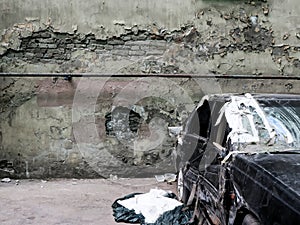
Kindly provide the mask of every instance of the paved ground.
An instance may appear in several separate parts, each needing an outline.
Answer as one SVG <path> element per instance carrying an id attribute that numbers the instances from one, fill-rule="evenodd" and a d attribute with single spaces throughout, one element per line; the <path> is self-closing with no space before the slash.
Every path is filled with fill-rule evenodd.
<path id="1" fill-rule="evenodd" d="M 166 183 L 157 183 L 155 179 L 150 178 L 146 179 L 128 179 L 106 180 L 102 179 L 88 180 L 69 180 L 63 179 L 46 181 L 36 180 L 21 180 L 17 186 L 14 180 L 9 183 L 0 183 L 0 225 L 25 225 L 29 224 L 40 225 L 44 224 L 51 225 L 57 224 L 70 225 L 96 224 L 105 225 L 123 224 L 121 223 L 115 223 L 113 218 L 111 205 L 115 199 L 134 192 L 147 192 L 152 188 L 158 188 L 175 191 L 175 184 L 171 185 Z"/>

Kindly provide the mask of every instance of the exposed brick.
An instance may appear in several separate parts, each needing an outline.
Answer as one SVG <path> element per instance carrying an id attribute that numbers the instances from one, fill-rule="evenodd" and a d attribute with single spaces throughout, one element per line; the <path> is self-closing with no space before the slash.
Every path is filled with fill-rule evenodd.
<path id="1" fill-rule="evenodd" d="M 107 50 L 112 50 L 113 48 L 113 46 L 111 45 L 106 45 L 105 48 Z"/>
<path id="2" fill-rule="evenodd" d="M 47 49 L 36 48 L 31 50 L 33 51 L 31 52 L 36 53 L 42 53 L 43 54 L 47 52 Z"/>
<path id="3" fill-rule="evenodd" d="M 167 44 L 166 41 L 159 40 L 153 41 L 154 40 L 150 41 L 150 45 L 153 46 L 157 47 L 160 48 L 158 47 L 166 48 Z"/>
<path id="4" fill-rule="evenodd" d="M 147 56 L 152 55 L 161 55 L 165 52 L 161 50 L 152 50 L 150 51 L 146 51 L 146 54 Z"/>
<path id="5" fill-rule="evenodd" d="M 147 40 L 148 36 L 148 33 L 144 33 L 137 35 L 125 35 L 120 38 L 105 40 L 97 40 L 94 35 L 83 35 L 60 33 L 53 33 L 46 31 L 48 32 L 42 32 L 36 35 L 23 39 L 22 45 L 22 49 L 29 53 L 25 58 L 39 60 L 44 59 L 65 60 L 69 60 L 70 56 L 69 51 L 75 48 L 86 49 L 97 53 L 95 54 L 111 56 L 111 55 L 118 56 L 133 56 L 156 55 L 162 55 L 168 45 L 165 41 L 153 40 Z M 21 57 L 19 53 L 17 57 Z"/>
<path id="6" fill-rule="evenodd" d="M 41 53 L 37 53 L 36 52 L 35 57 L 42 58 L 43 58 L 44 54 L 40 52 Z"/>
<path id="7" fill-rule="evenodd" d="M 73 43 L 78 44 L 82 43 L 82 40 L 75 39 L 74 38 Z"/>
<path id="8" fill-rule="evenodd" d="M 114 55 L 124 56 L 128 56 L 129 55 L 129 51 L 127 50 L 113 50 L 110 52 Z"/>
<path id="9" fill-rule="evenodd" d="M 65 49 L 63 49 L 59 48 L 61 49 L 51 49 L 47 51 L 47 53 L 50 52 L 54 54 L 64 54 L 65 53 Z"/>
<path id="10" fill-rule="evenodd" d="M 105 48 L 105 46 L 103 45 L 97 45 L 97 49 L 102 50 L 106 49 Z"/>
<path id="11" fill-rule="evenodd" d="M 27 46 L 27 48 L 37 48 L 38 46 L 38 44 L 33 42 L 29 42 Z"/>
<path id="12" fill-rule="evenodd" d="M 89 44 L 89 48 L 92 52 L 93 51 L 97 49 L 97 45 L 95 44 L 91 44 L 90 46 Z"/>
<path id="13" fill-rule="evenodd" d="M 147 45 L 143 46 L 140 46 L 140 49 L 143 50 L 147 51 L 151 48 Z"/>
<path id="14" fill-rule="evenodd" d="M 137 41 L 138 39 L 138 37 L 134 35 L 132 35 L 131 38 L 133 41 Z"/>
<path id="15" fill-rule="evenodd" d="M 95 52 L 98 54 L 106 54 L 108 52 L 105 50 L 100 50 L 96 49 Z"/>
<path id="16" fill-rule="evenodd" d="M 37 42 L 42 43 L 53 43 L 56 41 L 52 38 L 41 38 L 37 40 L 39 41 Z"/>
<path id="17" fill-rule="evenodd" d="M 125 36 L 121 38 L 123 39 L 121 40 L 126 41 L 130 41 L 132 39 L 131 36 Z"/>
<path id="18" fill-rule="evenodd" d="M 155 50 L 160 51 L 164 51 L 168 48 L 165 46 L 160 46 L 150 45 L 149 47 L 149 51 L 157 51 Z"/>
<path id="19" fill-rule="evenodd" d="M 121 45 L 125 43 L 123 40 L 109 40 L 107 43 L 107 44 L 112 45 Z"/>
<path id="20" fill-rule="evenodd" d="M 114 44 L 113 49 L 120 50 L 129 50 L 132 48 L 130 46 L 120 45 L 115 45 Z"/>
<path id="21" fill-rule="evenodd" d="M 142 50 L 138 51 L 129 51 L 129 55 L 132 56 L 141 56 L 145 55 L 145 51 L 140 51 Z"/>
<path id="22" fill-rule="evenodd" d="M 46 52 L 48 53 L 44 54 L 43 58 L 50 58 L 48 59 L 52 58 L 53 54 L 50 52 Z"/>
<path id="23" fill-rule="evenodd" d="M 147 36 L 143 34 L 144 35 L 141 35 L 137 36 L 137 40 L 146 40 L 147 38 Z"/>
<path id="24" fill-rule="evenodd" d="M 50 44 L 40 43 L 37 45 L 41 48 L 57 48 L 57 44 Z"/>
<path id="25" fill-rule="evenodd" d="M 75 47 L 75 45 L 73 44 L 67 44 L 66 47 L 67 48 L 71 49 Z"/>
<path id="26" fill-rule="evenodd" d="M 29 59 L 33 58 L 34 56 L 34 54 L 29 52 L 27 52 L 24 54 L 24 58 L 25 57 Z"/>
<path id="27" fill-rule="evenodd" d="M 36 32 L 38 33 L 33 33 L 32 37 L 46 38 L 50 38 L 52 36 L 51 33 L 47 32 Z"/>
<path id="28" fill-rule="evenodd" d="M 64 39 L 63 43 L 67 44 L 71 44 L 72 43 L 72 39 L 68 38 Z"/>
<path id="29" fill-rule="evenodd" d="M 140 50 L 140 46 L 132 46 L 130 49 L 133 51 L 135 51 Z"/>
<path id="30" fill-rule="evenodd" d="M 86 48 L 88 46 L 84 44 L 75 44 L 75 47 L 78 48 Z"/>
<path id="31" fill-rule="evenodd" d="M 125 43 L 125 45 L 134 46 L 149 46 L 151 44 L 150 40 L 147 40 L 143 41 L 129 41 Z"/>

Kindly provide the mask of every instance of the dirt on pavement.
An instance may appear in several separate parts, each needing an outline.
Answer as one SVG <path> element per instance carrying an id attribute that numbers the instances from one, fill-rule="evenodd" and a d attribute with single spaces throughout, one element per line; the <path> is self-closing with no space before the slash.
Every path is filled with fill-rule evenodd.
<path id="1" fill-rule="evenodd" d="M 5 225 L 25 225 L 29 224 L 38 225 L 44 224 L 51 225 L 57 224 L 64 225 L 81 225 L 85 224 L 94 225 L 92 224 L 106 225 L 125 224 L 123 223 L 116 223 L 113 218 L 111 205 L 115 199 L 119 198 L 131 193 L 138 192 L 147 192 L 152 188 L 158 188 L 175 192 L 175 184 L 159 183 L 153 178 L 129 179 L 124 179 L 84 179 L 80 180 L 74 179 L 60 179 L 46 181 L 42 180 L 23 180 L 17 181 L 13 180 L 9 183 L 0 183 L 0 224 Z"/>

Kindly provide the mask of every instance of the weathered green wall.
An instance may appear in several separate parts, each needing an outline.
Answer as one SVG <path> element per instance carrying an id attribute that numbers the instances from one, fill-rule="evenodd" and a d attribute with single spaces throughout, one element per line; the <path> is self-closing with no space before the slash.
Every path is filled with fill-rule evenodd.
<path id="1" fill-rule="evenodd" d="M 16 176 L 31 177 L 54 176 L 83 177 L 108 176 L 113 173 L 123 176 L 143 176 L 147 174 L 171 171 L 173 167 L 170 157 L 174 139 L 168 137 L 167 127 L 179 125 L 203 94 L 225 92 L 258 92 L 297 93 L 299 89 L 299 82 L 294 80 L 256 80 L 177 78 L 147 78 L 147 74 L 253 75 L 298 76 L 300 65 L 299 41 L 300 37 L 300 7 L 297 0 L 275 1 L 220 1 L 215 0 L 161 1 L 130 0 L 90 1 L 86 2 L 75 0 L 70 1 L 0 0 L 0 73 L 87 73 L 128 75 L 129 74 L 143 74 L 146 78 L 74 78 L 71 82 L 61 79 L 35 77 L 30 78 L 0 77 L 0 160 L 8 160 L 9 165 L 4 165 L 3 168 L 14 166 Z M 105 129 L 106 115 L 119 105 L 134 109 L 143 117 L 137 133 L 133 134 L 121 126 L 115 136 L 107 135 Z"/>
<path id="2" fill-rule="evenodd" d="M 94 1 L 84 2 L 75 0 L 69 1 L 40 1 L 0 0 L 1 10 L 0 30 L 2 37 L 0 48 L 1 61 L 0 70 L 4 72 L 18 71 L 23 72 L 73 72 L 130 73 L 165 72 L 239 74 L 263 74 L 296 75 L 299 71 L 299 46 L 300 30 L 299 5 L 296 0 L 277 1 L 273 0 L 265 1 L 193 1 L 143 1 L 139 0 L 121 1 Z"/>

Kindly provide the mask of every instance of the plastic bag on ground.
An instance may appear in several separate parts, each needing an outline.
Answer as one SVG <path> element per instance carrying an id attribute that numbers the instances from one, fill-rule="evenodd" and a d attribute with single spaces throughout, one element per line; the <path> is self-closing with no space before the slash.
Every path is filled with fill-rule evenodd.
<path id="1" fill-rule="evenodd" d="M 137 195 L 141 194 L 143 193 L 134 193 L 132 194 L 126 195 L 125 197 L 117 199 L 112 205 L 113 211 L 113 215 L 116 222 L 121 222 L 139 224 L 145 224 L 145 218 L 142 214 L 138 214 L 133 210 L 128 209 L 118 203 L 119 200 L 123 200 L 132 198 Z"/>
<path id="2" fill-rule="evenodd" d="M 149 193 L 142 195 L 140 193 L 136 193 L 128 195 L 122 198 L 117 199 L 112 206 L 113 210 L 113 214 L 116 222 L 134 223 L 138 223 L 142 225 L 160 225 L 164 224 L 166 225 L 170 224 L 174 225 L 195 224 L 189 222 L 194 212 L 180 203 L 181 202 L 175 201 L 176 197 L 176 194 L 166 192 L 162 190 L 151 190 Z M 171 199 L 176 202 L 170 204 L 173 206 L 166 206 L 163 204 L 168 204 Z M 157 210 L 165 210 L 157 215 Z M 141 208 L 145 215 L 141 214 L 140 211 Z M 151 200 L 149 200 L 149 196 L 146 195 L 150 193 Z M 157 202 L 154 199 L 156 194 L 157 196 Z M 136 206 L 137 212 L 133 209 L 131 209 Z M 163 197 L 158 195 L 161 194 L 165 195 Z M 162 201 L 157 205 L 156 205 L 158 201 Z M 172 210 L 166 210 L 168 207 Z M 165 200 L 166 197 L 170 199 Z M 144 219 L 146 215 L 147 219 Z M 134 204 L 138 203 L 137 206 Z M 124 207 L 127 206 L 128 208 Z"/>

